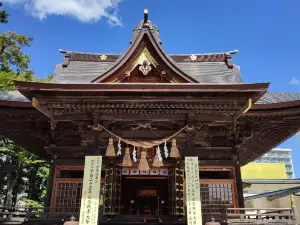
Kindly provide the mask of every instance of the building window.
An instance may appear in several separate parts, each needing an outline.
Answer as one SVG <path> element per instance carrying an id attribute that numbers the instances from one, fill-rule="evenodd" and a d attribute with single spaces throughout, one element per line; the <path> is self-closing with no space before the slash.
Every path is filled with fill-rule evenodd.
<path id="1" fill-rule="evenodd" d="M 200 177 L 200 184 L 202 212 L 202 216 L 205 221 L 210 221 L 211 217 L 213 217 L 218 220 L 217 216 L 220 216 L 223 211 L 227 208 L 233 208 L 237 206 L 236 203 L 234 182 L 231 180 L 203 180 L 202 181 Z"/>
<path id="2" fill-rule="evenodd" d="M 55 204 L 56 211 L 61 212 L 78 212 L 80 207 L 81 196 L 82 188 L 82 179 L 81 181 L 73 182 L 63 181 L 65 182 L 57 182 L 56 185 L 56 189 L 55 200 L 54 204 Z"/>

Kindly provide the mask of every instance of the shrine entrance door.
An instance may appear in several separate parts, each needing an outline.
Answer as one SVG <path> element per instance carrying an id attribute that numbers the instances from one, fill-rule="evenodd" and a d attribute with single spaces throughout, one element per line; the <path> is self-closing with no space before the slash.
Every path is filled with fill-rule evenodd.
<path id="1" fill-rule="evenodd" d="M 122 176 L 121 206 L 121 210 L 122 214 L 129 215 L 153 215 L 157 216 L 162 215 L 168 215 L 168 177 L 164 176 Z"/>

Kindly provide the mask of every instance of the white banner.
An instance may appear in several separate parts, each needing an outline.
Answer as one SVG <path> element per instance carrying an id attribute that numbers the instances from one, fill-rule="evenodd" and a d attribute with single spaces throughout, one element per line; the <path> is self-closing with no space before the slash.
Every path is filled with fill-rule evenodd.
<path id="1" fill-rule="evenodd" d="M 79 225 L 98 225 L 98 218 L 99 200 L 100 194 L 101 176 L 102 160 L 102 156 L 86 156 L 85 159 L 84 176 L 83 181 L 82 196 L 81 201 L 80 216 Z"/>
<path id="2" fill-rule="evenodd" d="M 200 187 L 199 170 L 198 157 L 185 157 L 185 163 L 186 185 L 186 191 L 187 213 L 187 217 L 188 225 L 202 225 L 202 215 L 201 204 Z"/>

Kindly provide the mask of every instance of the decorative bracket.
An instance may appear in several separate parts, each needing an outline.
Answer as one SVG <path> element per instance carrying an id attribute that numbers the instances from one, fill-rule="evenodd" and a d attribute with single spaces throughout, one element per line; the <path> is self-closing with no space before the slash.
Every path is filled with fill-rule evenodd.
<path id="1" fill-rule="evenodd" d="M 152 69 L 148 60 L 144 60 L 142 65 L 140 67 L 139 65 L 139 70 L 144 74 L 142 75 L 147 75 L 151 70 Z"/>
<path id="2" fill-rule="evenodd" d="M 37 98 L 36 97 L 32 97 L 32 106 L 45 115 L 50 118 L 52 118 L 52 114 L 49 110 L 43 109 L 40 107 L 40 104 Z"/>
<path id="3" fill-rule="evenodd" d="M 56 128 L 57 122 L 58 121 L 51 119 L 50 123 L 51 127 L 51 129 L 53 132 Z"/>

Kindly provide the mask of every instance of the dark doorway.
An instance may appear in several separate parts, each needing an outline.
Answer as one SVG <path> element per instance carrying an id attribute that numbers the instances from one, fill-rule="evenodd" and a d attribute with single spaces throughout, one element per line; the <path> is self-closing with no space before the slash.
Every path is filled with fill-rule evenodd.
<path id="1" fill-rule="evenodd" d="M 123 210 L 122 209 L 122 214 L 129 215 L 168 215 L 168 182 L 167 177 L 151 177 L 143 176 L 145 177 L 124 176 L 122 182 L 122 187 L 121 202 Z"/>

